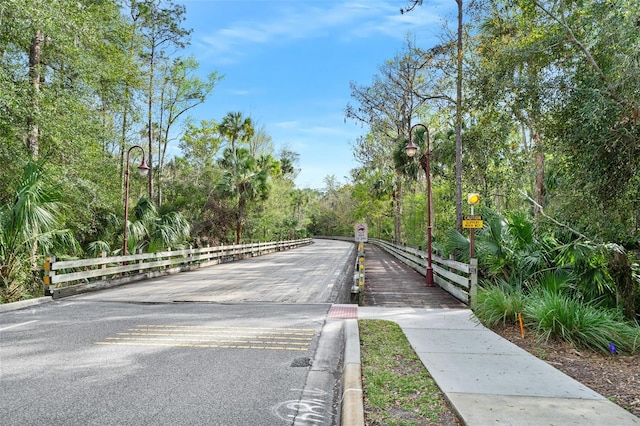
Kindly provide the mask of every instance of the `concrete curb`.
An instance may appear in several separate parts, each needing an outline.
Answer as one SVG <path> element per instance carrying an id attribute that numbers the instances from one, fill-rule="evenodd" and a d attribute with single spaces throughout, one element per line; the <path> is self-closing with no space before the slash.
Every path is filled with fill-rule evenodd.
<path id="1" fill-rule="evenodd" d="M 299 409 L 293 420 L 292 426 L 304 426 L 324 424 L 324 420 L 330 419 L 337 404 L 339 396 L 336 386 L 336 377 L 340 372 L 340 360 L 342 356 L 335 348 L 342 347 L 343 339 L 343 326 L 341 321 L 325 321 L 320 334 L 316 354 L 309 370 L 299 403 L 300 407 L 309 405 L 310 409 L 306 410 Z M 321 408 L 324 403 L 324 414 Z M 339 418 L 336 413 L 335 418 Z"/>
<path id="2" fill-rule="evenodd" d="M 0 305 L 0 313 L 5 312 L 13 311 L 23 309 L 30 307 L 39 305 L 53 301 L 53 297 L 47 296 L 43 297 L 14 302 Z"/>
<path id="3" fill-rule="evenodd" d="M 363 395 L 361 373 L 360 346 L 358 324 L 356 319 L 346 319 L 344 325 L 345 346 L 344 351 L 344 366 L 342 378 L 342 383 L 341 426 L 364 426 L 364 416 Z"/>

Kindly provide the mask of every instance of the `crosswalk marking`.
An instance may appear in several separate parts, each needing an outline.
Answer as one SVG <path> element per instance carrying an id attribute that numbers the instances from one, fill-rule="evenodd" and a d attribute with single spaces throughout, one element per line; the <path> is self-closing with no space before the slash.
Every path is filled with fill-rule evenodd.
<path id="1" fill-rule="evenodd" d="M 146 324 L 133 327 L 125 331 L 116 333 L 115 336 L 108 336 L 102 341 L 94 343 L 99 345 L 175 347 L 208 348 L 237 349 L 254 349 L 300 351 L 307 351 L 315 335 L 315 330 L 311 329 L 281 328 L 224 327 Z"/>

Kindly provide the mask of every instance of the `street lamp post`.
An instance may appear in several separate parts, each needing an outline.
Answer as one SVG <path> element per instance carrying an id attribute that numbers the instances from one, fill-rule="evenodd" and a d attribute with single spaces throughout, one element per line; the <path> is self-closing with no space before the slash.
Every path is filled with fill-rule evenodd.
<path id="1" fill-rule="evenodd" d="M 409 133 L 409 143 L 405 148 L 406 154 L 410 157 L 414 157 L 419 147 L 413 144 L 412 139 L 413 130 L 420 125 L 423 129 L 424 127 L 426 138 L 425 169 L 427 188 L 427 255 L 426 278 L 426 286 L 434 286 L 434 280 L 432 262 L 432 237 L 431 204 L 431 187 L 430 164 L 430 142 L 429 129 L 423 124 L 419 123 L 411 126 Z"/>
<path id="2" fill-rule="evenodd" d="M 142 159 L 141 163 L 138 167 L 139 172 L 143 176 L 147 174 L 150 168 L 145 161 L 145 152 L 143 148 L 139 145 L 135 145 L 128 149 L 126 160 L 125 183 L 124 213 L 123 247 L 122 255 L 127 255 L 127 244 L 128 222 L 128 213 L 129 191 L 129 180 L 130 172 L 129 163 L 131 151 L 135 148 L 141 149 L 142 153 Z"/>

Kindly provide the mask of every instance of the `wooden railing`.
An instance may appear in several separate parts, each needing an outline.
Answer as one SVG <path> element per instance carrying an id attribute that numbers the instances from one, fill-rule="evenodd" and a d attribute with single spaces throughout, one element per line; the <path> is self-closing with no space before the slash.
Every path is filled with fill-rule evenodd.
<path id="1" fill-rule="evenodd" d="M 44 267 L 45 294 L 57 297 L 61 297 L 107 287 L 204 267 L 235 260 L 243 259 L 311 244 L 312 239 L 305 239 L 237 245 L 224 245 L 212 247 L 169 250 L 162 252 L 109 257 L 105 255 L 97 258 L 62 261 L 57 261 L 54 255 L 47 256 Z"/>
<path id="2" fill-rule="evenodd" d="M 434 280 L 439 286 L 459 300 L 469 305 L 474 302 L 477 294 L 477 258 L 470 259 L 470 264 L 442 258 L 434 255 L 432 257 L 432 265 L 434 276 Z M 423 275 L 426 275 L 426 262 L 427 252 L 409 247 L 396 244 L 379 239 L 370 238 L 369 243 L 375 244 Z"/>

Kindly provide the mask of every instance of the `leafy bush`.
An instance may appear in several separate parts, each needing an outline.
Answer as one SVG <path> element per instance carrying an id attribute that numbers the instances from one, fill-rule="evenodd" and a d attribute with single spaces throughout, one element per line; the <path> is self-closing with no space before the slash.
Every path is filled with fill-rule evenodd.
<path id="1" fill-rule="evenodd" d="M 485 208 L 482 215 L 486 217 L 484 226 L 476 235 L 476 248 L 480 277 L 507 291 L 519 289 L 525 293 L 546 290 L 605 309 L 623 308 L 627 320 L 634 319 L 635 297 L 638 292 L 637 279 L 629 276 L 629 268 L 624 248 L 614 244 L 594 243 L 583 235 L 555 224 L 547 227 L 523 212 L 510 212 L 498 213 Z M 453 230 L 446 234 L 443 246 L 459 260 L 465 261 L 468 255 L 468 239 Z M 493 295 L 493 309 L 498 307 L 500 295 Z M 510 312 L 505 312 L 497 318 L 512 316 Z M 505 296 L 501 302 L 507 304 L 509 297 Z M 487 316 L 494 319 L 498 313 Z M 624 262 L 612 262 L 621 258 Z"/>

